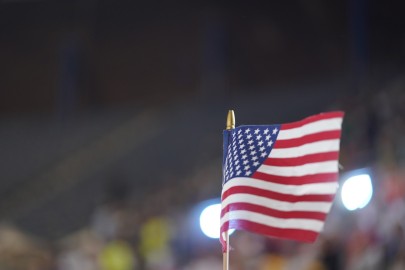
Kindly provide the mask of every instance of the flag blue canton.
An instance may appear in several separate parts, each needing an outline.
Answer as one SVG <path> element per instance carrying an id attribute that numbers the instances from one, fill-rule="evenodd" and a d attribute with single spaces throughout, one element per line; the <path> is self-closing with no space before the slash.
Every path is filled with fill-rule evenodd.
<path id="1" fill-rule="evenodd" d="M 280 129 L 280 125 L 272 125 L 268 126 L 241 126 L 231 130 L 225 130 L 224 132 L 228 139 L 225 151 L 225 157 L 223 169 L 223 177 L 224 183 L 235 177 L 249 177 L 256 171 L 269 155 L 277 138 Z"/>

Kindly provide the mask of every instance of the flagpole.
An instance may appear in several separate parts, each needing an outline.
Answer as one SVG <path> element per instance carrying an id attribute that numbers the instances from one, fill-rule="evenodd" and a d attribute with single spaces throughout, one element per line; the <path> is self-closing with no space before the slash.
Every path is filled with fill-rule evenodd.
<path id="1" fill-rule="evenodd" d="M 229 246 L 230 248 L 229 241 L 229 235 L 228 231 L 229 230 L 225 231 L 226 250 L 223 254 L 223 270 L 229 270 Z M 226 130 L 230 130 L 235 128 L 235 115 L 233 110 L 229 110 L 227 116 L 226 126 Z"/>
<path id="2" fill-rule="evenodd" d="M 223 254 L 223 270 L 229 270 L 229 235 L 227 230 L 225 233 L 224 231 L 225 236 L 226 246 L 226 250 Z"/>

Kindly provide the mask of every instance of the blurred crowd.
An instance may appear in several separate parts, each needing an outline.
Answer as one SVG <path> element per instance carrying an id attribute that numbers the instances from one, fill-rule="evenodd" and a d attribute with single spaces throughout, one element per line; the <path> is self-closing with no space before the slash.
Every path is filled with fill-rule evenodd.
<path id="1" fill-rule="evenodd" d="M 405 79 L 401 78 L 377 90 L 346 97 L 336 106 L 346 112 L 343 129 L 342 146 L 340 161 L 344 173 L 353 169 L 367 167 L 372 173 L 374 193 L 371 203 L 363 209 L 352 212 L 344 210 L 337 201 L 326 223 L 324 232 L 314 244 L 305 244 L 268 238 L 244 232 L 236 232 L 231 238 L 231 270 L 260 269 L 285 269 L 324 270 L 345 269 L 352 270 L 405 269 Z M 201 188 L 203 182 L 192 182 L 186 187 L 163 187 L 155 190 L 141 202 L 131 200 L 124 184 L 113 187 L 110 197 L 94 213 L 87 227 L 56 242 L 44 240 L 20 231 L 9 224 L 1 224 L 0 229 L 0 270 L 135 270 L 139 269 L 156 270 L 172 270 L 176 269 L 193 270 L 222 269 L 222 257 L 220 244 L 217 240 L 207 239 L 198 234 L 192 224 L 190 203 L 195 203 L 193 189 Z"/>

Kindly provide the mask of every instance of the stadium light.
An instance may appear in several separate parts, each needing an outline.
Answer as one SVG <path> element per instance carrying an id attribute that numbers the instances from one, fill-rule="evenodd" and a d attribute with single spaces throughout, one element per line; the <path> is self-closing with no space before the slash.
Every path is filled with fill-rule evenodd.
<path id="1" fill-rule="evenodd" d="M 219 238 L 220 232 L 220 222 L 221 204 L 217 203 L 216 204 L 212 204 L 204 208 L 200 215 L 200 226 L 201 230 L 204 234 L 205 235 L 210 238 Z M 234 231 L 233 229 L 229 231 L 229 235 L 233 233 Z"/>
<path id="2" fill-rule="evenodd" d="M 341 191 L 341 199 L 344 206 L 347 210 L 352 211 L 363 208 L 369 203 L 371 199 L 373 194 L 373 190 L 371 178 L 368 173 L 360 173 L 359 171 L 355 171 L 351 176 L 347 178 L 343 184 Z"/>

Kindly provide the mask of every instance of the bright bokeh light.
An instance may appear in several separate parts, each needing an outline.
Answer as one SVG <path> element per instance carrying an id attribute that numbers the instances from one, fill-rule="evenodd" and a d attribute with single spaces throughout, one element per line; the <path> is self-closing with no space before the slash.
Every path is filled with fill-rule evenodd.
<path id="1" fill-rule="evenodd" d="M 200 219 L 200 227 L 202 231 L 207 237 L 212 238 L 219 238 L 220 232 L 220 222 L 221 204 L 213 204 L 208 206 L 201 212 Z M 234 232 L 234 230 L 230 230 L 229 233 L 230 234 Z"/>
<path id="2" fill-rule="evenodd" d="M 341 194 L 341 198 L 344 206 L 347 210 L 351 211 L 365 207 L 370 201 L 373 193 L 373 189 L 371 179 L 368 174 L 362 174 L 360 175 L 352 176 L 345 181 L 342 187 Z"/>

